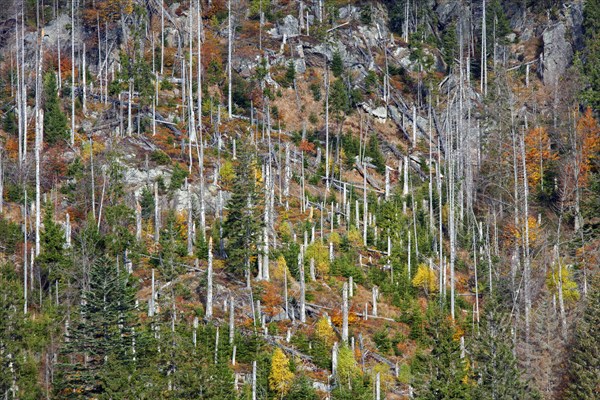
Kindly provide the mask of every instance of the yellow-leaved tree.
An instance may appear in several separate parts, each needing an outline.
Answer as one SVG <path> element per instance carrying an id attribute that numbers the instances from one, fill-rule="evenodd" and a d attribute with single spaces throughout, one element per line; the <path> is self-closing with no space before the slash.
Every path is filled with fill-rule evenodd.
<path id="1" fill-rule="evenodd" d="M 558 294 L 562 282 L 562 292 L 563 298 L 566 303 L 573 303 L 580 299 L 580 295 L 576 283 L 573 279 L 572 269 L 564 265 L 560 265 L 560 267 L 554 269 L 549 272 L 546 281 L 546 283 L 551 293 Z"/>
<path id="2" fill-rule="evenodd" d="M 549 168 L 548 164 L 558 159 L 558 153 L 551 148 L 550 138 L 545 127 L 537 127 L 529 130 L 524 139 L 525 145 L 525 158 L 529 185 L 534 188 L 543 183 L 544 171 Z"/>
<path id="3" fill-rule="evenodd" d="M 315 261 L 316 272 L 321 276 L 327 275 L 329 272 L 329 258 L 328 249 L 326 245 L 320 240 L 316 240 L 306 248 L 305 259 L 309 261 L 312 257 Z"/>
<path id="4" fill-rule="evenodd" d="M 335 333 L 332 327 L 329 323 L 328 319 L 324 314 L 317 322 L 315 328 L 315 336 L 320 340 L 327 344 L 329 346 L 331 346 L 335 340 Z"/>
<path id="5" fill-rule="evenodd" d="M 354 354 L 351 348 L 344 344 L 339 348 L 338 355 L 337 375 L 340 383 L 344 385 L 350 385 L 353 380 L 359 376 L 361 371 L 357 364 L 355 359 Z"/>
<path id="6" fill-rule="evenodd" d="M 395 383 L 395 377 L 391 372 L 389 366 L 385 364 L 376 364 L 373 368 L 371 372 L 372 378 L 372 382 L 376 381 L 377 372 L 380 374 L 380 381 L 381 389 L 382 393 L 386 393 L 391 390 Z"/>
<path id="7" fill-rule="evenodd" d="M 271 364 L 271 370 L 269 376 L 269 385 L 270 389 L 279 394 L 282 399 L 285 396 L 289 390 L 292 384 L 294 376 L 289 367 L 289 360 L 280 348 L 276 348 L 273 354 Z"/>
<path id="8" fill-rule="evenodd" d="M 436 285 L 437 280 L 435 271 L 425 264 L 419 264 L 417 272 L 412 280 L 412 284 L 414 287 L 421 288 L 427 293 L 435 291 Z"/>
<path id="9" fill-rule="evenodd" d="M 581 148 L 579 150 L 577 155 L 579 163 L 578 180 L 580 185 L 583 186 L 587 185 L 589 174 L 593 169 L 594 163 L 598 162 L 598 154 L 600 151 L 600 127 L 594 117 L 591 109 L 588 107 L 584 114 L 579 120 L 577 124 L 577 131 Z"/>
<path id="10" fill-rule="evenodd" d="M 273 268 L 271 276 L 274 281 L 277 282 L 283 282 L 284 280 L 284 276 L 287 272 L 287 275 L 288 283 L 291 278 L 291 276 L 287 266 L 287 264 L 283 255 L 280 255 L 277 260 L 275 268 Z"/>

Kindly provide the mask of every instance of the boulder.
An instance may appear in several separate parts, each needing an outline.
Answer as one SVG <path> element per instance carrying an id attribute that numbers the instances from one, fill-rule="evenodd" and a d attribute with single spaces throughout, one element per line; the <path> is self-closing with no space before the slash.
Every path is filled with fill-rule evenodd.
<path id="1" fill-rule="evenodd" d="M 66 14 L 59 14 L 57 18 L 43 28 L 44 38 L 44 46 L 49 46 L 53 47 L 57 45 L 59 36 L 60 36 L 61 47 L 71 43 L 71 31 L 65 27 L 71 25 L 71 18 Z M 75 31 L 76 36 L 75 39 L 76 44 L 80 44 L 80 31 L 79 29 Z M 64 55 L 65 50 L 63 50 Z"/>
<path id="2" fill-rule="evenodd" d="M 381 106 L 376 108 L 371 111 L 371 113 L 376 119 L 376 121 L 384 122 L 387 118 L 387 111 L 386 107 Z"/>
<path id="3" fill-rule="evenodd" d="M 571 33 L 574 46 L 578 50 L 582 48 L 584 43 L 583 28 L 583 10 L 584 6 L 583 2 L 572 2 L 564 5 L 565 19 L 567 30 Z"/>
<path id="4" fill-rule="evenodd" d="M 373 108 L 367 103 L 363 103 L 362 106 L 365 111 L 374 117 L 376 122 L 385 122 L 388 116 L 387 109 L 386 107 L 382 106 Z"/>
<path id="5" fill-rule="evenodd" d="M 298 58 L 293 60 L 296 73 L 300 74 L 304 74 L 306 71 L 306 64 L 304 59 L 302 58 Z"/>
<path id="6" fill-rule="evenodd" d="M 358 7 L 351 5 L 347 5 L 349 6 L 342 7 L 338 10 L 338 14 L 339 18 L 343 20 L 350 19 L 358 19 L 360 16 L 360 10 Z"/>
<path id="7" fill-rule="evenodd" d="M 453 19 L 459 15 L 460 11 L 459 3 L 455 1 L 444 1 L 436 7 L 435 11 L 437 15 L 439 23 L 444 26 L 451 22 Z"/>
<path id="8" fill-rule="evenodd" d="M 289 38 L 296 37 L 300 35 L 300 27 L 298 19 L 292 15 L 286 15 L 281 22 L 277 24 L 277 27 L 270 30 L 269 34 L 276 38 Z"/>
<path id="9" fill-rule="evenodd" d="M 549 85 L 554 85 L 558 83 L 561 77 L 571 63 L 573 58 L 573 49 L 570 43 L 565 37 L 567 29 L 563 21 L 545 29 L 542 35 L 543 43 L 543 59 L 542 76 L 544 84 Z"/>
<path id="10" fill-rule="evenodd" d="M 260 57 L 256 56 L 254 59 L 250 58 L 234 56 L 232 63 L 232 68 L 239 73 L 241 77 L 248 78 L 252 76 L 256 68 L 260 62 Z"/>

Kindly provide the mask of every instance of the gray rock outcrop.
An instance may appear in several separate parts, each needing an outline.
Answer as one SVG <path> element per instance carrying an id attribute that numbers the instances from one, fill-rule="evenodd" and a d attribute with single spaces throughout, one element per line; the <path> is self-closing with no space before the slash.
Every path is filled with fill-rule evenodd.
<path id="1" fill-rule="evenodd" d="M 269 32 L 273 37 L 280 38 L 284 37 L 289 38 L 296 37 L 300 35 L 300 27 L 298 19 L 292 15 L 286 15 L 280 23 L 278 23 L 277 27 L 269 31 Z"/>
<path id="2" fill-rule="evenodd" d="M 543 59 L 542 76 L 544 84 L 549 85 L 554 85 L 558 83 L 561 77 L 571 63 L 573 58 L 573 50 L 572 46 L 566 37 L 566 27 L 562 21 L 544 30 L 542 36 L 544 49 L 543 52 Z"/>

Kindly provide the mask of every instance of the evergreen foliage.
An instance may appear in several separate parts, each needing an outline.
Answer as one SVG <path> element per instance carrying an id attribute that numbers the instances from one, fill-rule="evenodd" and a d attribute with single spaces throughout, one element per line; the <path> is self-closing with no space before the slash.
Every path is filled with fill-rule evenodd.
<path id="1" fill-rule="evenodd" d="M 465 359 L 461 357 L 460 341 L 453 336 L 456 332 L 449 319 L 437 315 L 432 322 L 430 330 L 433 347 L 429 354 L 423 353 L 417 354 L 413 367 L 416 372 L 415 382 L 416 400 L 437 400 L 470 399 L 470 386 L 466 383 L 467 371 L 467 364 Z"/>
<path id="2" fill-rule="evenodd" d="M 343 60 L 341 54 L 337 49 L 333 54 L 331 64 L 331 70 L 334 76 L 338 78 L 343 74 L 344 70 Z"/>
<path id="3" fill-rule="evenodd" d="M 586 79 L 588 87 L 584 91 L 584 98 L 596 111 L 600 106 L 600 11 L 600 0 L 588 0 L 584 2 L 584 19 L 583 23 L 585 47 L 583 51 L 583 56 L 582 71 Z"/>
<path id="4" fill-rule="evenodd" d="M 288 393 L 285 398 L 287 400 L 317 400 L 320 398 L 317 394 L 310 381 L 306 377 L 302 375 L 297 375 Z"/>
<path id="5" fill-rule="evenodd" d="M 124 271 L 118 271 L 114 262 L 104 256 L 94 263 L 89 273 L 89 286 L 82 291 L 82 304 L 78 313 L 71 316 L 72 324 L 61 352 L 61 360 L 58 365 L 59 375 L 56 393 L 62 398 L 90 398 L 103 392 L 104 381 L 100 379 L 108 359 L 113 360 L 121 367 L 130 368 L 135 356 L 132 351 L 134 306 L 134 290 Z"/>
<path id="6" fill-rule="evenodd" d="M 586 307 L 582 318 L 578 321 L 575 333 L 570 360 L 569 369 L 571 381 L 567 390 L 567 398 L 575 400 L 594 399 L 598 399 L 600 395 L 599 389 L 600 379 L 600 278 L 595 278 L 592 288 L 586 300 Z"/>
<path id="7" fill-rule="evenodd" d="M 290 60 L 287 65 L 285 76 L 286 85 L 289 87 L 293 85 L 296 78 L 296 72 L 294 62 Z"/>
<path id="8" fill-rule="evenodd" d="M 53 206 L 51 203 L 47 203 L 43 220 L 44 226 L 44 230 L 40 236 L 41 252 L 36 261 L 42 270 L 45 277 L 52 283 L 57 279 L 64 276 L 68 271 L 70 261 L 66 254 L 64 233 L 62 227 L 54 221 Z"/>
<path id="9" fill-rule="evenodd" d="M 47 344 L 47 338 L 43 335 L 44 330 L 39 328 L 41 321 L 32 321 L 23 316 L 23 290 L 20 277 L 18 275 L 14 266 L 8 263 L 3 263 L 0 268 L 0 392 L 5 398 L 14 399 L 18 398 L 31 400 L 43 397 L 42 389 L 37 378 L 40 372 L 34 354 Z"/>
<path id="10" fill-rule="evenodd" d="M 3 121 L 3 128 L 7 133 L 14 134 L 18 131 L 18 126 L 15 113 L 14 111 L 9 111 L 4 114 Z"/>
<path id="11" fill-rule="evenodd" d="M 62 112 L 57 92 L 58 91 L 56 77 L 53 72 L 48 72 L 44 78 L 44 95 L 45 99 L 44 106 L 44 137 L 47 143 L 51 145 L 58 143 L 59 141 L 68 139 L 69 133 L 67 126 L 68 121 L 66 115 Z"/>
<path id="12" fill-rule="evenodd" d="M 472 340 L 472 352 L 473 369 L 475 384 L 472 390 L 473 400 L 494 399 L 500 400 L 523 399 L 534 399 L 539 398 L 538 393 L 530 388 L 522 379 L 513 350 L 508 317 L 503 311 L 495 299 L 491 299 L 486 305 L 486 312 L 481 321 L 480 334 Z"/>
<path id="13" fill-rule="evenodd" d="M 226 240 L 225 248 L 227 259 L 227 267 L 229 271 L 239 276 L 245 272 L 250 273 L 251 264 L 258 253 L 257 244 L 262 222 L 260 218 L 259 207 L 260 196 L 257 185 L 257 170 L 255 157 L 247 143 L 239 142 L 237 153 L 238 162 L 235 166 L 235 176 L 231 198 L 227 204 L 228 214 L 223 226 L 223 233 Z"/>

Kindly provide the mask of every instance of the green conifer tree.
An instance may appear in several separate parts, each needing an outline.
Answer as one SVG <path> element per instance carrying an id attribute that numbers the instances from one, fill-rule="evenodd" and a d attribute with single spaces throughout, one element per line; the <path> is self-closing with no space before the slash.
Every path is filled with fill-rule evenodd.
<path id="1" fill-rule="evenodd" d="M 58 378 L 55 387 L 59 398 L 92 398 L 103 392 L 104 383 L 101 378 L 107 365 L 107 360 L 111 360 L 124 368 L 133 363 L 133 339 L 132 334 L 134 302 L 134 290 L 123 270 L 117 271 L 116 263 L 102 256 L 93 265 L 89 274 L 89 287 L 83 291 L 80 310 L 71 316 L 72 323 L 61 353 L 61 359 L 58 365 Z"/>
<path id="2" fill-rule="evenodd" d="M 44 329 L 35 322 L 23 317 L 23 300 L 22 277 L 18 277 L 15 266 L 10 264 L 1 264 L 0 269 L 0 392 L 3 398 L 12 399 L 37 399 L 45 397 L 38 382 L 39 372 L 38 367 L 39 359 L 36 359 L 37 351 L 48 343 L 43 336 Z"/>
<path id="3" fill-rule="evenodd" d="M 480 335 L 472 338 L 472 354 L 474 377 L 476 384 L 473 388 L 473 399 L 492 399 L 496 400 L 529 399 L 539 398 L 537 393 L 529 388 L 527 384 L 521 379 L 519 369 L 516 363 L 516 359 L 513 353 L 507 316 L 503 312 L 495 299 L 491 299 L 486 306 L 486 312 L 481 322 Z"/>
<path id="4" fill-rule="evenodd" d="M 288 63 L 285 76 L 286 83 L 288 87 L 293 85 L 296 78 L 296 72 L 294 63 L 291 59 Z"/>
<path id="5" fill-rule="evenodd" d="M 227 205 L 228 214 L 223 226 L 226 243 L 225 252 L 228 260 L 227 265 L 228 270 L 238 275 L 250 270 L 252 260 L 257 256 L 257 246 L 260 229 L 262 225 L 259 212 L 259 203 L 260 197 L 257 187 L 257 170 L 255 158 L 248 144 L 242 142 L 238 148 L 238 162 L 235 166 L 235 176 L 232 195 Z"/>
<path id="6" fill-rule="evenodd" d="M 466 383 L 467 369 L 466 360 L 461 355 L 460 342 L 453 337 L 455 330 L 450 321 L 440 315 L 436 315 L 430 325 L 432 332 L 433 347 L 430 354 L 418 354 L 413 365 L 416 373 L 415 382 L 416 400 L 445 400 L 470 399 L 470 386 Z"/>
<path id="7" fill-rule="evenodd" d="M 566 398 L 575 400 L 592 399 L 600 399 L 600 278 L 596 278 L 591 291 L 586 300 L 586 307 L 582 318 L 578 321 L 573 344 L 569 368 L 571 380 L 567 392 Z"/>
<path id="8" fill-rule="evenodd" d="M 66 115 L 62 112 L 57 92 L 57 82 L 55 74 L 50 72 L 45 75 L 44 82 L 44 94 L 45 98 L 44 109 L 44 137 L 47 143 L 52 145 L 64 139 L 68 139 L 68 121 Z"/>
<path id="9" fill-rule="evenodd" d="M 600 106 L 600 0 L 587 0 L 584 4 L 584 19 L 583 23 L 584 37 L 583 62 L 581 63 L 582 71 L 588 86 L 584 93 L 584 98 L 593 108 L 598 109 Z"/>
<path id="10" fill-rule="evenodd" d="M 13 111 L 9 111 L 4 114 L 3 123 L 3 129 L 8 133 L 13 134 L 17 132 L 18 127 L 16 119 L 15 112 Z"/>
<path id="11" fill-rule="evenodd" d="M 65 239 L 64 232 L 60 224 L 56 223 L 54 219 L 53 207 L 51 203 L 46 204 L 43 221 L 44 230 L 40 236 L 41 251 L 36 260 L 37 265 L 42 269 L 42 274 L 51 283 L 58 279 L 64 278 L 71 264 L 65 248 Z"/>
<path id="12" fill-rule="evenodd" d="M 344 70 L 343 60 L 341 54 L 337 49 L 333 54 L 331 64 L 331 70 L 335 77 L 340 77 L 342 74 Z"/>

